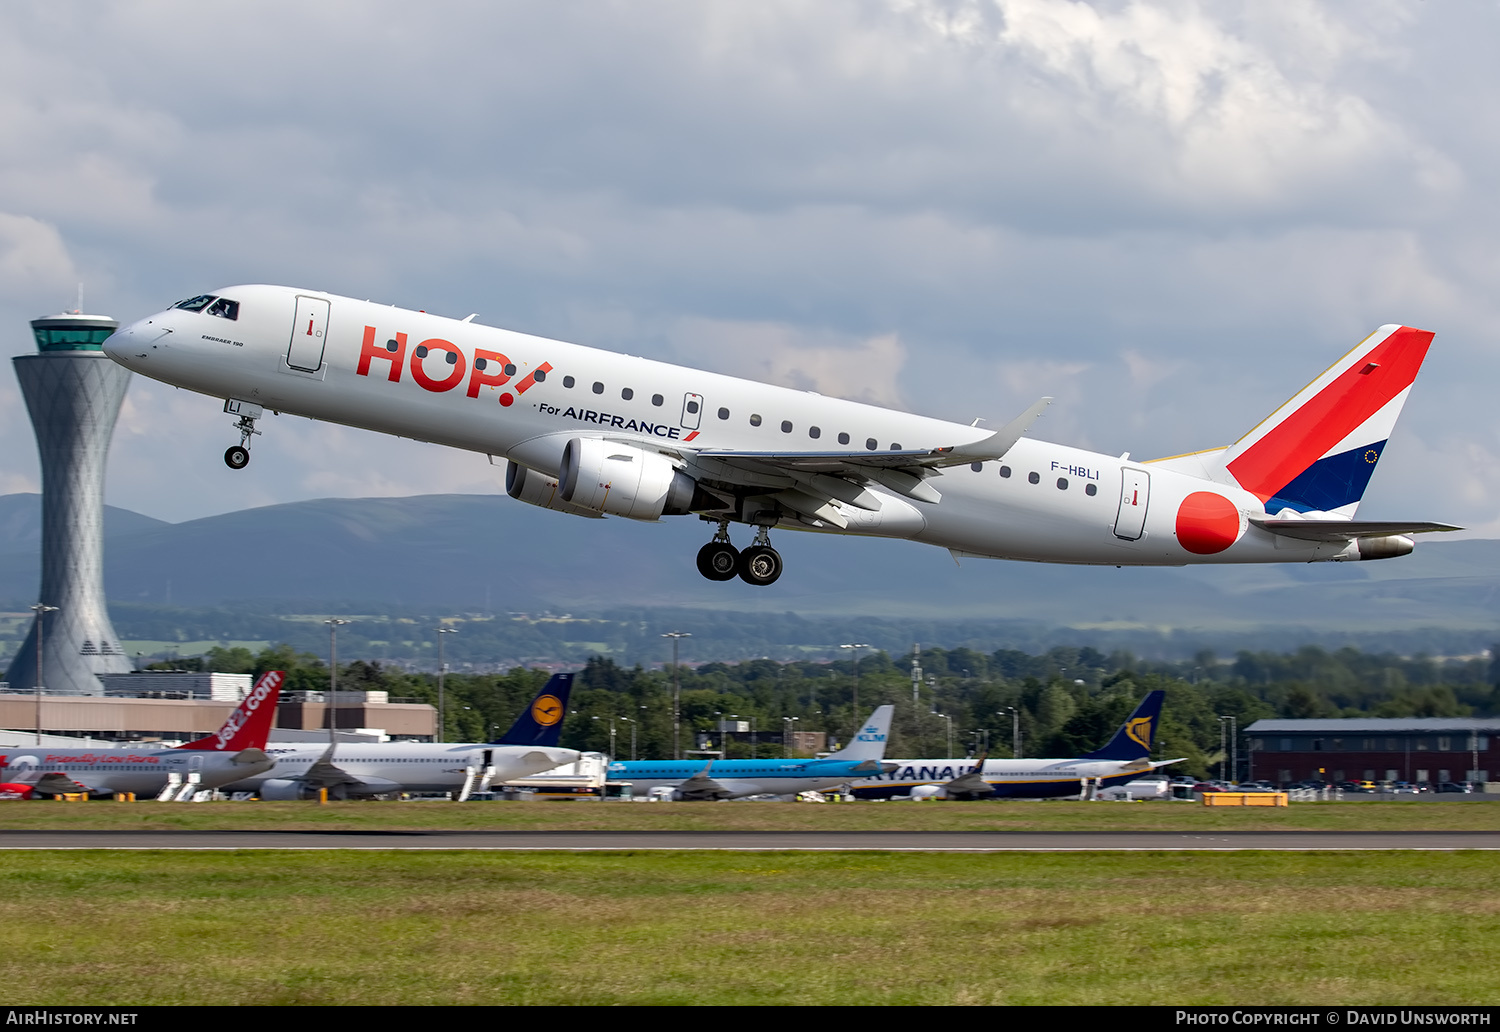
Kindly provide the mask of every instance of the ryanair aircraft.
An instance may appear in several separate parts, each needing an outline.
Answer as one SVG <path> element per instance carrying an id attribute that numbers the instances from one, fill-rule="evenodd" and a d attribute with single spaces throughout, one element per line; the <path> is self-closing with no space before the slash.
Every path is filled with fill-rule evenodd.
<path id="1" fill-rule="evenodd" d="M 1150 761 L 1150 756 L 1165 694 L 1159 690 L 1150 692 L 1103 748 L 1077 758 L 1001 759 L 958 759 L 894 760 L 896 769 L 855 782 L 852 790 L 857 798 L 873 799 L 901 797 L 958 799 L 1067 797 L 1080 794 L 1088 781 L 1098 788 L 1121 784 L 1181 760 Z"/>

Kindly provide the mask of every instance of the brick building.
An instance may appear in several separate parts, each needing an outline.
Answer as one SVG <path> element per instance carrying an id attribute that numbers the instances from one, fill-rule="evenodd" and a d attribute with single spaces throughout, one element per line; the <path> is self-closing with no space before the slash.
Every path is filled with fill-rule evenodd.
<path id="1" fill-rule="evenodd" d="M 1342 719 L 1273 719 L 1256 721 L 1244 730 L 1248 746 L 1249 777 L 1283 784 L 1311 779 L 1331 782 L 1367 780 L 1438 783 L 1446 781 L 1489 781 L 1491 772 L 1500 772 L 1491 748 L 1500 730 L 1500 718 L 1346 718 Z"/>

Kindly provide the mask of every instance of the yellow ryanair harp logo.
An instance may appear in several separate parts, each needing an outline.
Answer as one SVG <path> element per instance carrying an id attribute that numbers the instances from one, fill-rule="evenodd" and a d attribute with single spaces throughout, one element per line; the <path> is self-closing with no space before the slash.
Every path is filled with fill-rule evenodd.
<path id="1" fill-rule="evenodd" d="M 1152 732 L 1152 717 L 1141 717 L 1128 720 L 1125 729 L 1127 736 L 1149 750 Z"/>
<path id="2" fill-rule="evenodd" d="M 563 706 L 555 696 L 548 694 L 539 697 L 535 700 L 531 708 L 531 714 L 534 721 L 544 727 L 549 727 L 559 722 L 563 715 Z"/>

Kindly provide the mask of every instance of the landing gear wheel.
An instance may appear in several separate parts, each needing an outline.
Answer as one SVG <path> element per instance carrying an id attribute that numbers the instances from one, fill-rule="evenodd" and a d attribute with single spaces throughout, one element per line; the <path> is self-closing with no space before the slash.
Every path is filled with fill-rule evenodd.
<path id="1" fill-rule="evenodd" d="M 779 553 L 768 545 L 753 545 L 740 553 L 738 572 L 741 579 L 750 584 L 760 586 L 766 586 L 775 582 L 782 573 L 783 563 Z"/>
<path id="2" fill-rule="evenodd" d="M 727 541 L 713 541 L 703 546 L 699 551 L 697 557 L 697 567 L 702 576 L 713 581 L 727 581 L 733 579 L 738 571 L 740 556 L 739 550 Z"/>
<path id="3" fill-rule="evenodd" d="M 250 459 L 250 455 L 248 449 L 242 446 L 232 446 L 224 452 L 224 461 L 229 468 L 237 470 L 242 469 L 247 466 Z"/>

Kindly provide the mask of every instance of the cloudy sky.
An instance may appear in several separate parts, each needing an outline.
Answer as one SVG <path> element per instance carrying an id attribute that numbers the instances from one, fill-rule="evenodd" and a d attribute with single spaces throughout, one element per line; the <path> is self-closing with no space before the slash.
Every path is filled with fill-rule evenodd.
<path id="1" fill-rule="evenodd" d="M 76 304 L 129 321 L 217 285 L 264 281 L 325 289 L 556 337 L 963 420 L 1005 421 L 1043 392 L 1058 397 L 1036 436 L 1143 458 L 1228 443 L 1383 322 L 1415 324 L 1439 335 L 1360 515 L 1448 520 L 1500 537 L 1500 435 L 1490 398 L 1500 380 L 1498 171 L 1496 3 L 1062 2 L 1058 0 L 588 3 L 64 3 L 0 5 L 0 340 L 11 355 L 31 350 L 26 320 Z M 231 473 L 219 456 L 237 438 L 215 401 L 137 380 L 115 436 L 107 500 L 169 521 L 299 498 L 501 491 L 485 459 L 286 417 L 266 421 L 249 469 Z M 13 375 L 0 376 L 0 493 L 38 489 L 35 449 Z"/>

